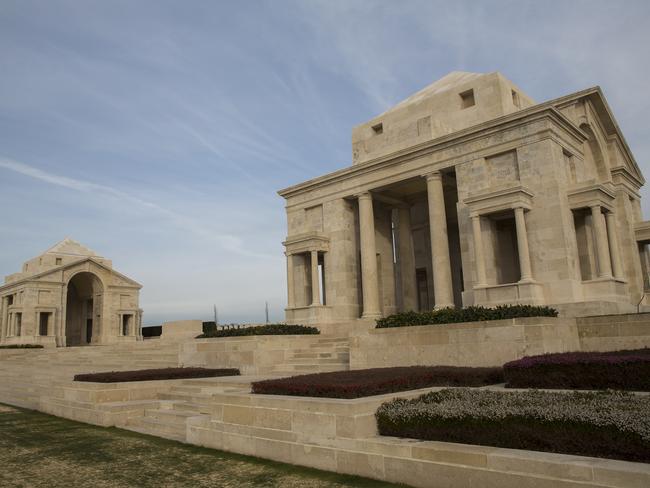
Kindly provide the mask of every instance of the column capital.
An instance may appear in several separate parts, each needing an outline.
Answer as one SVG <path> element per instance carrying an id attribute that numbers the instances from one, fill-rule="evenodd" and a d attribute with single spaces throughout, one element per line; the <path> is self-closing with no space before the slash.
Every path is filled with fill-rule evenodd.
<path id="1" fill-rule="evenodd" d="M 438 180 L 442 179 L 442 173 L 439 171 L 434 171 L 432 172 L 423 174 L 422 177 L 426 179 L 427 181 L 434 180 Z"/>
<path id="2" fill-rule="evenodd" d="M 592 204 L 590 204 L 589 207 L 593 211 L 595 210 L 600 211 L 602 207 L 600 204 L 596 203 Z"/>
<path id="3" fill-rule="evenodd" d="M 371 191 L 366 191 L 355 195 L 357 199 L 362 200 L 372 200 L 372 194 L 369 192 Z"/>

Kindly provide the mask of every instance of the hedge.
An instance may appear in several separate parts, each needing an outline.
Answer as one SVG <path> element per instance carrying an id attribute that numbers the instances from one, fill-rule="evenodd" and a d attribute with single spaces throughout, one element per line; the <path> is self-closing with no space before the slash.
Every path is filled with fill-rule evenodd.
<path id="1" fill-rule="evenodd" d="M 144 338 L 159 337 L 162 335 L 162 326 L 150 326 L 146 327 L 142 327 L 142 335 Z"/>
<path id="2" fill-rule="evenodd" d="M 638 396 L 625 392 L 567 393 L 534 391 L 520 392 L 502 392 L 474 389 L 448 389 L 424 395 L 412 400 L 397 399 L 382 405 L 375 414 L 380 435 L 429 440 L 561 453 L 645 462 L 650 462 L 650 396 Z"/>
<path id="3" fill-rule="evenodd" d="M 557 317 L 558 313 L 555 309 L 543 306 L 519 305 L 501 305 L 494 308 L 490 308 L 479 306 L 472 306 L 464 308 L 447 308 L 423 312 L 408 311 L 392 315 L 376 320 L 376 328 L 383 328 L 428 325 L 507 319 L 529 317 Z"/>
<path id="4" fill-rule="evenodd" d="M 504 367 L 506 386 L 512 388 L 584 389 L 614 389 L 644 391 L 650 391 L 650 348 L 634 350 L 626 350 L 614 352 L 578 352 L 547 354 L 528 357 L 506 363 Z"/>
<path id="5" fill-rule="evenodd" d="M 9 345 L 0 345 L 0 349 L 40 349 L 44 347 L 43 345 L 37 344 L 11 344 Z"/>
<path id="6" fill-rule="evenodd" d="M 436 386 L 480 386 L 501 383 L 503 379 L 501 368 L 479 368 L 438 366 L 432 367 L 415 366 L 407 367 L 380 368 L 312 374 L 256 382 L 252 384 L 252 392 L 258 394 L 269 394 L 335 398 L 356 398 Z"/>
<path id="7" fill-rule="evenodd" d="M 119 371 L 84 374 L 78 374 L 74 376 L 74 381 L 85 382 L 110 383 L 159 380 L 180 379 L 231 376 L 238 376 L 240 373 L 238 369 L 218 369 L 196 368 L 180 368 L 144 369 L 146 370 Z"/>
<path id="8" fill-rule="evenodd" d="M 208 327 L 204 327 L 204 333 L 196 338 L 225 337 L 243 336 L 266 335 L 308 335 L 321 334 L 317 328 L 300 325 L 272 324 L 267 325 L 237 328 L 226 328 L 219 329 Z"/>

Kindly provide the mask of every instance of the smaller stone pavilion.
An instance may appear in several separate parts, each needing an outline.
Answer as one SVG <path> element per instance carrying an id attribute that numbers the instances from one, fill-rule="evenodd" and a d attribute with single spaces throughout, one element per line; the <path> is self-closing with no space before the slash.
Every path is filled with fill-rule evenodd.
<path id="1" fill-rule="evenodd" d="M 41 344 L 45 346 L 74 346 L 103 344 L 141 340 L 141 327 L 142 311 L 139 307 L 139 296 L 140 284 L 114 270 L 111 261 L 102 257 L 76 241 L 66 238 L 39 256 L 25 262 L 21 272 L 6 276 L 4 285 L 0 286 L 0 344 Z"/>

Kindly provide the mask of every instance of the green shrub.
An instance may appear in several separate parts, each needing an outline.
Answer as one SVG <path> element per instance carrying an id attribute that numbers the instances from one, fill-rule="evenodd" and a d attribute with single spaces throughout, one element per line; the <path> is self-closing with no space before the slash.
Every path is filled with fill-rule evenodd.
<path id="1" fill-rule="evenodd" d="M 0 345 L 0 349 L 39 349 L 44 347 L 43 345 L 37 344 L 11 344 L 9 345 Z"/>
<path id="2" fill-rule="evenodd" d="M 196 338 L 225 337 L 245 336 L 266 335 L 310 335 L 321 334 L 317 328 L 300 325 L 272 324 L 249 327 L 234 328 L 226 328 L 218 329 L 215 327 L 204 327 L 204 333 Z"/>
<path id="3" fill-rule="evenodd" d="M 385 328 L 441 324 L 482 321 L 529 317 L 557 317 L 558 313 L 555 309 L 544 306 L 520 305 L 501 305 L 494 308 L 490 308 L 479 306 L 472 306 L 464 308 L 447 308 L 424 312 L 416 312 L 412 311 L 395 314 L 377 320 L 375 328 Z"/>

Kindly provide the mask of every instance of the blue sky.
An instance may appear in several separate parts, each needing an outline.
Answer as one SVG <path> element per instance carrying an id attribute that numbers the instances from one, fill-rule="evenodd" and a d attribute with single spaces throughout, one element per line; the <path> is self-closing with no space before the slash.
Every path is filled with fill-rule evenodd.
<path id="1" fill-rule="evenodd" d="M 282 200 L 275 191 L 351 164 L 350 129 L 453 70 L 503 73 L 539 102 L 600 84 L 642 169 L 650 176 L 650 138 L 648 81 L 650 77 L 650 2 L 640 1 L 389 1 L 195 1 L 94 0 L 60 1 L 0 0 L 0 275 L 17 271 L 21 263 L 69 235 L 114 261 L 114 267 L 144 284 L 141 296 L 146 325 L 177 318 L 210 318 L 213 302 L 219 306 L 221 321 L 262 321 L 265 301 L 270 301 L 271 319 L 281 319 L 286 298 L 285 265 L 282 246 L 286 225 Z M 650 197 L 644 190 L 644 211 L 650 216 Z"/>

